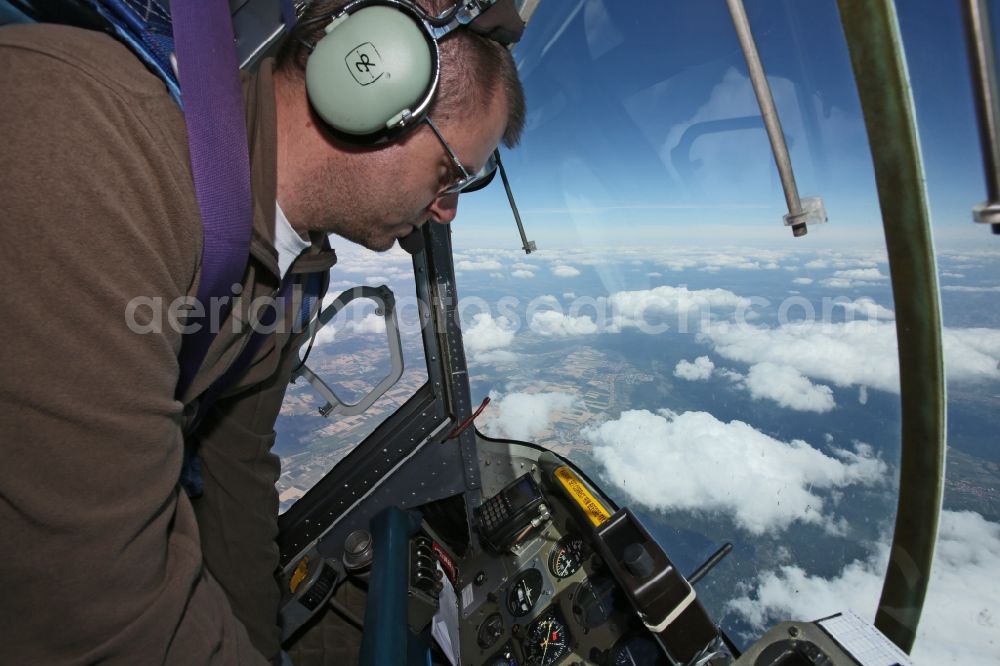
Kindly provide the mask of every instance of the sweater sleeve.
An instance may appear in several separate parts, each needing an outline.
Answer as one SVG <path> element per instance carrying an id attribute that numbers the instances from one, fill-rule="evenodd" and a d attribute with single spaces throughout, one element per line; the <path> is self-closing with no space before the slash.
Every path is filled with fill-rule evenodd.
<path id="1" fill-rule="evenodd" d="M 60 42 L 60 33 L 35 49 L 31 39 L 0 38 L 0 225 L 0 279 L 5 328 L 0 349 L 0 432 L 4 461 L 0 469 L 0 618 L 0 663 L 104 663 L 263 664 L 217 581 L 205 568 L 193 507 L 178 487 L 183 448 L 180 403 L 173 398 L 181 337 L 163 314 L 172 301 L 187 294 L 196 274 L 200 247 L 200 224 L 185 164 L 157 126 L 162 108 L 143 97 L 158 82 L 144 70 L 135 73 L 137 89 L 117 84 L 114 75 L 86 65 L 88 54 L 73 53 L 73 35 Z M 122 47 L 101 46 L 120 58 L 131 58 Z"/>

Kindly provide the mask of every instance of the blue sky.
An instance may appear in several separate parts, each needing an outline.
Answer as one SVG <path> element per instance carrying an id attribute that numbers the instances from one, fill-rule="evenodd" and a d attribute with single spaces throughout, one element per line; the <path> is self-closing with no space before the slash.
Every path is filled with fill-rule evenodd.
<path id="1" fill-rule="evenodd" d="M 725 2 L 613 2 L 601 0 L 542 3 L 515 54 L 529 99 L 528 123 L 521 147 L 504 155 L 530 237 L 547 247 L 605 244 L 751 242 L 776 247 L 881 244 L 881 227 L 869 152 L 847 50 L 834 1 L 749 0 L 746 5 L 789 142 L 801 195 L 822 195 L 831 221 L 800 242 L 780 225 L 786 206 Z M 970 208 L 985 197 L 958 3 L 931 0 L 907 1 L 898 7 L 917 109 L 934 226 L 940 243 L 990 241 L 988 230 L 971 223 Z M 500 182 L 483 192 L 462 198 L 455 244 L 504 247 L 519 245 Z"/>

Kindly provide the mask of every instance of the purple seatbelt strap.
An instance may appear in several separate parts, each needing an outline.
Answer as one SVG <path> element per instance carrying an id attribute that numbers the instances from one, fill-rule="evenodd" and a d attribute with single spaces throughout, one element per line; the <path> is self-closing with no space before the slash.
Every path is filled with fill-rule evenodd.
<path id="1" fill-rule="evenodd" d="M 231 295 L 231 285 L 241 282 L 249 257 L 252 222 L 252 205 L 249 156 L 244 104 L 229 6 L 227 0 L 172 0 L 171 7 L 174 43 L 195 191 L 202 219 L 203 241 L 201 274 L 197 297 L 206 313 L 211 312 L 211 299 Z M 212 318 L 205 316 L 199 328 L 185 335 L 179 359 L 180 371 L 176 394 L 180 398 L 194 380 L 216 332 L 207 324 Z M 232 299 L 227 298 L 216 322 L 224 321 Z"/>

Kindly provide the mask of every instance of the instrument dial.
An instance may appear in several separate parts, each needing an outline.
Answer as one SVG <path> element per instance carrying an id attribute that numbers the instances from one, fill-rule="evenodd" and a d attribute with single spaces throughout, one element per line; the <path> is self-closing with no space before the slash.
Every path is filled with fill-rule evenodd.
<path id="1" fill-rule="evenodd" d="M 561 661 L 570 652 L 569 635 L 564 623 L 551 611 L 533 625 L 526 640 L 525 652 L 526 666 L 553 666 Z"/>
<path id="2" fill-rule="evenodd" d="M 543 582 L 542 573 L 537 569 L 532 568 L 522 573 L 514 581 L 507 596 L 507 604 L 509 612 L 515 617 L 522 617 L 528 614 L 533 608 L 542 592 Z"/>
<path id="3" fill-rule="evenodd" d="M 477 640 L 481 648 L 488 649 L 494 645 L 503 634 L 504 630 L 504 625 L 502 616 L 498 613 L 492 613 L 480 626 L 478 632 Z"/>
<path id="4" fill-rule="evenodd" d="M 558 578 L 566 578 L 578 571 L 584 560 L 584 543 L 581 538 L 573 536 L 565 536 L 557 542 L 550 555 L 549 566 L 551 573 Z"/>

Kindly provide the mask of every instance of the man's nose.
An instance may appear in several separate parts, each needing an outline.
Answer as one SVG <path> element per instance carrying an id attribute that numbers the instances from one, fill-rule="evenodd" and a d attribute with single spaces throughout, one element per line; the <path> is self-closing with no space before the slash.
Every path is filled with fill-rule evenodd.
<path id="1" fill-rule="evenodd" d="M 431 220 L 439 223 L 446 224 L 450 223 L 456 217 L 459 196 L 457 193 L 438 196 L 427 209 Z"/>

